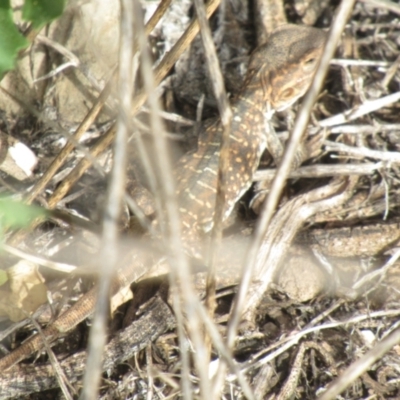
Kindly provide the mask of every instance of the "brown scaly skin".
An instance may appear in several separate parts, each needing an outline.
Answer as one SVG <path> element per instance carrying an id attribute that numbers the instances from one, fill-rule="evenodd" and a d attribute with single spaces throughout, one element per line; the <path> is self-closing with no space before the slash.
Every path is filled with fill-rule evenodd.
<path id="1" fill-rule="evenodd" d="M 233 114 L 230 138 L 229 168 L 224 179 L 227 184 L 227 200 L 224 206 L 224 214 L 226 219 L 238 200 L 250 187 L 253 175 L 258 166 L 260 158 L 266 146 L 265 131 L 265 114 L 268 105 L 272 110 L 281 110 L 293 104 L 308 89 L 326 38 L 325 32 L 315 28 L 292 25 L 285 25 L 276 30 L 271 36 L 269 41 L 255 50 L 251 57 L 246 77 L 241 92 L 231 105 Z M 177 167 L 178 191 L 184 229 L 192 230 L 195 226 L 207 232 L 211 227 L 213 218 L 216 192 L 220 142 L 222 131 L 221 121 L 217 121 L 200 134 L 197 152 L 183 156 Z"/>
<path id="2" fill-rule="evenodd" d="M 232 104 L 233 115 L 230 142 L 229 168 L 225 180 L 228 184 L 227 193 L 227 200 L 224 206 L 225 217 L 228 216 L 236 202 L 251 185 L 253 175 L 258 165 L 260 157 L 266 146 L 264 113 L 268 107 L 277 110 L 281 110 L 289 106 L 305 93 L 309 85 L 324 44 L 326 34 L 319 29 L 292 25 L 286 25 L 276 30 L 271 36 L 268 43 L 257 48 L 251 58 L 246 78 L 241 92 Z M 214 210 L 220 142 L 221 126 L 219 120 L 202 132 L 196 152 L 188 154 L 181 159 L 177 168 L 179 206 L 182 214 L 184 234 L 210 229 Z M 77 303 L 64 313 L 53 323 L 42 331 L 50 342 L 57 338 L 59 333 L 70 330 L 92 313 L 96 299 L 96 290 L 93 289 L 81 298 Z M 42 348 L 42 337 L 36 334 L 18 348 L 0 360 L 0 371 L 3 371 Z M 118 271 L 118 279 L 114 285 L 114 292 L 140 278 L 147 267 L 136 258 L 135 262 L 128 263 Z"/>

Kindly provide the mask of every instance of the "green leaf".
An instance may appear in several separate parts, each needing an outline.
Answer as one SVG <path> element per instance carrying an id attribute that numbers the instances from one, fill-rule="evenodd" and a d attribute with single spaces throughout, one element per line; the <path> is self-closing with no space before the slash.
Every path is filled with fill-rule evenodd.
<path id="1" fill-rule="evenodd" d="M 24 37 L 18 30 L 14 24 L 11 10 L 9 0 L 0 0 L 0 77 L 8 70 L 13 68 L 18 51 L 23 48 L 28 46 L 29 42 Z"/>
<path id="2" fill-rule="evenodd" d="M 0 270 L 0 286 L 1 286 L 8 281 L 8 275 L 6 271 L 2 270 Z"/>
<path id="3" fill-rule="evenodd" d="M 0 220 L 1 228 L 7 227 L 18 228 L 24 227 L 29 225 L 33 220 L 39 217 L 46 217 L 46 210 L 36 206 L 31 205 L 27 205 L 21 202 L 16 202 L 9 198 L 0 198 Z"/>
<path id="4" fill-rule="evenodd" d="M 27 20 L 32 22 L 34 28 L 39 28 L 44 25 L 59 17 L 62 13 L 64 9 L 65 4 L 65 0 L 25 0 L 22 15 L 23 19 Z"/>

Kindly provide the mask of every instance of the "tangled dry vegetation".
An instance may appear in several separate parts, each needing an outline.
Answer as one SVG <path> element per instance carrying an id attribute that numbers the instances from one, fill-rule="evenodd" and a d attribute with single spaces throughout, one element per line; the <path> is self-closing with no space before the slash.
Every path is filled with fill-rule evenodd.
<path id="1" fill-rule="evenodd" d="M 204 297 L 205 272 L 193 274 L 198 291 L 186 293 L 180 284 L 157 270 L 154 277 L 134 283 L 134 300 L 120 306 L 109 321 L 100 392 L 100 399 L 172 399 L 191 394 L 195 398 L 316 399 L 400 399 L 399 293 L 400 289 L 398 194 L 400 153 L 400 5 L 391 1 L 365 0 L 355 2 L 307 126 L 303 142 L 318 144 L 319 151 L 297 169 L 291 172 L 257 254 L 273 281 L 259 275 L 257 283 L 268 288 L 259 305 L 239 328 L 234 340 L 224 342 L 230 328 L 232 308 L 240 279 L 245 251 L 254 239 L 254 230 L 277 167 L 266 153 L 262 158 L 251 189 L 239 203 L 235 222 L 223 232 L 220 264 L 229 265 L 228 273 L 217 281 L 214 324 L 197 308 L 194 296 Z M 118 110 L 116 97 L 123 106 L 127 98 L 112 92 L 100 116 L 80 139 L 74 138 L 65 159 L 51 175 L 45 186 L 31 194 L 53 159 L 58 159 L 67 133 L 80 131 L 57 112 L 60 97 L 49 102 L 62 75 L 77 85 L 79 73 L 90 77 L 91 66 L 86 59 L 85 64 L 50 77 L 42 90 L 47 109 L 24 103 L 26 114 L 2 114 L 0 130 L 31 147 L 40 161 L 33 177 L 20 183 L 3 173 L 1 181 L 4 191 L 12 191 L 26 197 L 28 192 L 44 207 L 57 210 L 48 221 L 23 233 L 9 233 L 7 255 L 3 259 L 4 270 L 22 258 L 40 266 L 51 304 L 46 303 L 28 318 L 12 324 L 7 317 L 2 321 L 0 354 L 19 346 L 22 341 L 56 318 L 92 287 L 103 260 L 96 258 L 105 239 L 111 242 L 116 266 L 128 251 L 158 254 L 161 245 L 139 239 L 156 209 L 163 210 L 164 197 L 156 199 L 154 206 L 146 188 L 146 167 L 139 160 L 141 152 L 147 150 L 150 169 L 159 157 L 149 134 L 153 114 L 151 100 L 138 112 L 146 96 L 138 89 L 130 106 L 135 112 L 131 132 L 143 134 L 143 148 L 136 144 L 129 147 L 128 200 L 118 224 L 123 232 L 117 245 L 111 229 L 101 236 L 99 230 L 107 190 L 105 173 L 110 169 L 113 124 Z M 190 1 L 172 1 L 156 30 L 150 36 L 151 54 L 157 66 L 155 78 L 163 107 L 162 118 L 174 159 L 196 147 L 199 122 L 219 115 L 199 35 L 169 73 L 161 62 L 194 14 Z M 302 0 L 288 1 L 226 0 L 210 21 L 227 93 L 232 97 L 239 91 L 250 53 L 285 16 L 288 22 L 329 29 L 341 2 Z M 0 399 L 12 397 L 26 398 L 75 397 L 81 391 L 91 319 L 85 320 L 51 345 L 47 344 L 39 355 L 34 354 L 20 365 L 0 374 Z M 293 130 L 300 101 L 289 109 L 275 114 L 271 123 L 284 144 Z M 80 88 L 90 104 L 100 95 L 95 87 Z M 54 68 L 63 63 L 54 46 L 46 48 Z M 211 363 L 205 363 L 210 340 L 212 344 Z M 209 380 L 209 370 L 218 372 L 214 380 Z M 140 78 L 137 83 L 139 88 L 147 80 Z M 168 282 L 177 287 L 168 291 Z M 328 387 L 338 391 L 326 393 Z"/>

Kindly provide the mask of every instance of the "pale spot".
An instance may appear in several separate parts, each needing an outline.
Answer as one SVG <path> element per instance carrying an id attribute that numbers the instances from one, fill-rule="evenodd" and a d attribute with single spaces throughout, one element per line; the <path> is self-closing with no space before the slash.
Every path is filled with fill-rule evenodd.
<path id="1" fill-rule="evenodd" d="M 233 119 L 235 120 L 233 121 L 239 122 L 243 121 L 242 120 L 240 116 L 236 115 Z"/>
<path id="2" fill-rule="evenodd" d="M 198 181 L 198 183 L 197 181 L 198 185 L 210 190 L 215 193 L 216 192 L 216 188 L 211 186 L 207 184 L 202 181 Z"/>
<path id="3" fill-rule="evenodd" d="M 230 134 L 230 139 L 231 139 L 239 143 L 241 143 L 241 139 L 238 138 L 232 134 Z"/>
<path id="4" fill-rule="evenodd" d="M 215 170 L 208 167 L 207 167 L 203 170 L 209 172 L 210 172 L 214 175 L 215 175 L 216 177 L 217 173 Z"/>
<path id="5" fill-rule="evenodd" d="M 188 195 L 189 198 L 197 203 L 202 206 L 204 205 L 204 202 L 200 200 L 197 196 L 193 195 L 189 190 Z"/>
<path id="6" fill-rule="evenodd" d="M 188 211 L 188 213 L 193 219 L 197 221 L 197 214 L 191 213 L 193 212 Z"/>
<path id="7" fill-rule="evenodd" d="M 204 206 L 204 202 L 196 197 L 197 198 L 193 199 L 195 202 L 202 206 Z"/>

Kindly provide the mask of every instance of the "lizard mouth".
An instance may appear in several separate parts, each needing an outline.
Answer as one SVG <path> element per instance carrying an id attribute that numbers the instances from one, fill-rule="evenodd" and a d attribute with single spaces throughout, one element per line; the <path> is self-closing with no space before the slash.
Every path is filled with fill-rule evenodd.
<path id="1" fill-rule="evenodd" d="M 266 101 L 265 104 L 264 110 L 264 114 L 267 119 L 271 118 L 273 114 L 274 114 L 276 109 L 272 104 L 270 101 Z"/>
<path id="2" fill-rule="evenodd" d="M 292 94 L 290 98 L 286 98 L 282 99 L 278 95 L 277 98 L 272 100 L 270 107 L 279 112 L 284 110 L 288 108 L 296 102 L 304 93 L 305 92 L 297 92 L 294 94 Z"/>
<path id="3" fill-rule="evenodd" d="M 298 94 L 298 95 L 290 99 L 289 101 L 279 102 L 278 103 L 275 108 L 278 112 L 282 111 L 288 108 L 295 103 L 302 94 Z"/>

